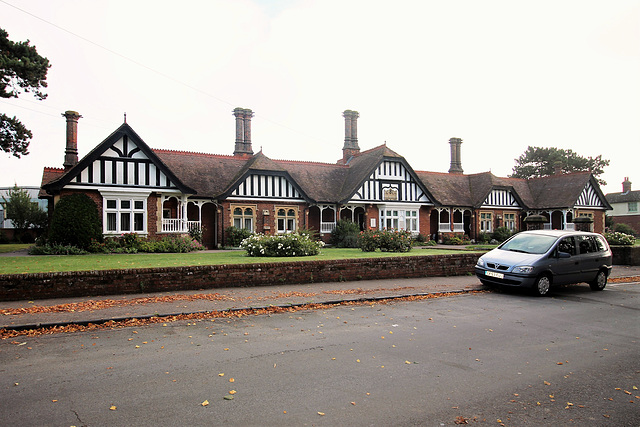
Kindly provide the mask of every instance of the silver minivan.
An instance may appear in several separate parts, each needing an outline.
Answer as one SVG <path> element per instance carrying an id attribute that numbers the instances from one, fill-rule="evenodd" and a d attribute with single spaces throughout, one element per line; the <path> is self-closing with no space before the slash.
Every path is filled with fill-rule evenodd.
<path id="1" fill-rule="evenodd" d="M 475 267 L 475 272 L 480 281 L 486 285 L 513 286 L 530 288 L 538 295 L 542 296 L 548 294 L 551 286 L 588 282 L 592 290 L 600 291 L 605 288 L 612 266 L 612 253 L 605 238 L 598 233 L 552 230 L 538 230 L 534 231 L 526 231 L 516 234 L 497 247 L 479 258 Z"/>

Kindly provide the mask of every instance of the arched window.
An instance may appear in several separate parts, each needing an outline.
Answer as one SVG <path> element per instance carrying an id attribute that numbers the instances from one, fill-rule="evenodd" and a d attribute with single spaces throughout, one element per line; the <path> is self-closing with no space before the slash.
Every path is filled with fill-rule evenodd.
<path id="1" fill-rule="evenodd" d="M 287 233 L 295 231 L 296 227 L 297 209 L 293 208 L 285 208 L 277 208 L 276 212 L 277 228 L 277 233 Z"/>
<path id="2" fill-rule="evenodd" d="M 240 229 L 246 229 L 252 232 L 254 231 L 254 215 L 255 211 L 253 207 L 238 206 L 233 208 L 232 215 L 233 226 Z"/>

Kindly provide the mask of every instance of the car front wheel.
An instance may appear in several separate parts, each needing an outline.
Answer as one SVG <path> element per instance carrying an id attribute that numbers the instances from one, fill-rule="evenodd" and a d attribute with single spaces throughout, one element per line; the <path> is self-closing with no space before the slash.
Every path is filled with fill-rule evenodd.
<path id="1" fill-rule="evenodd" d="M 546 275 L 541 275 L 537 280 L 533 288 L 534 293 L 538 296 L 544 296 L 548 295 L 551 285 L 551 279 Z"/>
<path id="2" fill-rule="evenodd" d="M 605 272 L 603 271 L 599 271 L 594 281 L 593 281 L 589 283 L 590 287 L 593 291 L 602 291 L 605 287 L 607 283 L 607 276 Z"/>

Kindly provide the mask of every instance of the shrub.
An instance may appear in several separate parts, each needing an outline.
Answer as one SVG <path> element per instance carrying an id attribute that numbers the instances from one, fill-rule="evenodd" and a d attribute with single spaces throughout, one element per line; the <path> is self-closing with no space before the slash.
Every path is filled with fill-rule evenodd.
<path id="1" fill-rule="evenodd" d="M 331 233 L 329 242 L 336 247 L 343 248 L 357 248 L 358 246 L 357 237 L 360 231 L 359 225 L 349 220 L 339 220 Z"/>
<path id="2" fill-rule="evenodd" d="M 404 230 L 388 230 L 369 230 L 361 232 L 358 236 L 359 246 L 362 251 L 367 252 L 372 252 L 378 249 L 384 252 L 407 252 L 411 250 L 412 242 L 411 233 Z"/>
<path id="3" fill-rule="evenodd" d="M 491 238 L 499 242 L 502 242 L 506 240 L 513 235 L 512 231 L 506 227 L 499 227 L 492 233 Z"/>
<path id="4" fill-rule="evenodd" d="M 482 232 L 478 235 L 477 242 L 480 243 L 486 243 L 490 241 L 491 239 L 491 235 L 487 233 L 483 232 Z"/>
<path id="5" fill-rule="evenodd" d="M 46 243 L 46 244 L 39 246 L 33 246 L 27 251 L 31 255 L 82 255 L 87 254 L 87 251 L 72 245 L 50 244 Z"/>
<path id="6" fill-rule="evenodd" d="M 189 236 L 194 240 L 200 243 L 202 243 L 203 234 L 205 230 L 205 226 L 200 226 L 202 227 L 195 227 L 190 229 L 189 232 Z"/>
<path id="7" fill-rule="evenodd" d="M 88 248 L 89 252 L 98 253 L 136 253 L 140 252 L 149 253 L 185 253 L 204 249 L 204 246 L 189 236 L 179 235 L 171 235 L 165 236 L 158 240 L 143 239 L 138 235 L 134 233 L 130 233 L 117 237 L 106 237 L 103 242 L 93 240 Z"/>
<path id="8" fill-rule="evenodd" d="M 305 234 L 295 233 L 279 235 L 274 235 L 252 234 L 241 242 L 240 247 L 247 251 L 247 256 L 281 257 L 306 256 L 317 255 L 325 243 L 321 241 L 315 241 Z"/>
<path id="9" fill-rule="evenodd" d="M 622 245 L 631 246 L 635 244 L 635 237 L 624 233 L 616 232 L 606 233 L 604 235 L 606 239 L 610 245 Z"/>
<path id="10" fill-rule="evenodd" d="M 228 226 L 225 230 L 227 237 L 226 242 L 228 246 L 235 247 L 240 247 L 242 241 L 250 236 L 251 236 L 251 232 L 247 229 L 243 229 L 237 228 L 233 226 Z"/>
<path id="11" fill-rule="evenodd" d="M 616 232 L 622 233 L 635 236 L 637 234 L 635 230 L 630 226 L 627 224 L 621 223 L 617 223 L 613 225 L 613 230 Z"/>
<path id="12" fill-rule="evenodd" d="M 88 248 L 93 240 L 102 241 L 102 234 L 100 218 L 96 204 L 86 195 L 80 193 L 62 197 L 56 205 L 52 216 L 49 233 L 49 239 L 52 245 L 73 246 L 83 249 Z"/>

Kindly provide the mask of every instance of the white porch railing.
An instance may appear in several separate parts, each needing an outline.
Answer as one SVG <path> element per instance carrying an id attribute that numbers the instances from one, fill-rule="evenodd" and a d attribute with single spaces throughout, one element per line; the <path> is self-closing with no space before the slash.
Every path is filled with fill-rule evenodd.
<path id="1" fill-rule="evenodd" d="M 439 223 L 439 232 L 450 232 L 451 230 L 450 223 Z"/>
<path id="2" fill-rule="evenodd" d="M 193 229 L 199 229 L 201 225 L 201 221 L 184 221 L 180 219 L 162 219 L 162 232 L 177 233 L 187 233 Z M 186 229 L 184 228 L 186 224 Z"/>
<path id="3" fill-rule="evenodd" d="M 453 230 L 455 232 L 464 232 L 464 224 L 462 223 L 454 223 L 453 226 L 454 227 Z"/>
<path id="4" fill-rule="evenodd" d="M 575 230 L 575 224 L 573 223 L 567 223 L 566 226 L 566 230 L 573 230 L 571 231 Z"/>
<path id="5" fill-rule="evenodd" d="M 337 224 L 334 222 L 321 222 L 320 227 L 320 232 L 323 233 L 331 233 Z"/>

